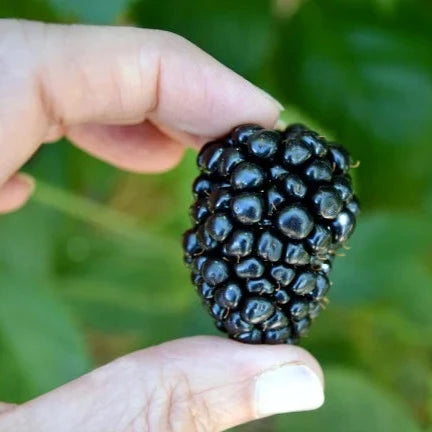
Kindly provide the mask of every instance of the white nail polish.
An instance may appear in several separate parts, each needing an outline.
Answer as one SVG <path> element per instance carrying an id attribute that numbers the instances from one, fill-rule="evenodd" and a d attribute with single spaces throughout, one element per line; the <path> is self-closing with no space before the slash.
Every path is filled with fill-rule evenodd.
<path id="1" fill-rule="evenodd" d="M 318 376 L 307 366 L 300 364 L 287 364 L 264 372 L 256 378 L 255 391 L 255 408 L 257 417 L 263 417 L 274 414 L 310 410 L 320 407 L 324 401 L 324 395 L 323 386 Z"/>

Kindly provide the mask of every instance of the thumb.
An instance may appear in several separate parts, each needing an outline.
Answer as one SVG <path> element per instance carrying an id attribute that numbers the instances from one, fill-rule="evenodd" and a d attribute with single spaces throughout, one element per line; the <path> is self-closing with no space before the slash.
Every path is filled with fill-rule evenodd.
<path id="1" fill-rule="evenodd" d="M 291 346 L 254 346 L 214 337 L 195 337 L 187 339 L 181 339 L 128 355 L 94 371 L 71 383 L 3 414 L 0 418 L 0 431 L 16 430 L 38 432 L 65 431 L 97 432 L 156 431 L 220 431 L 262 417 L 278 413 L 317 409 L 324 401 L 321 369 L 315 360 L 303 349 Z"/>

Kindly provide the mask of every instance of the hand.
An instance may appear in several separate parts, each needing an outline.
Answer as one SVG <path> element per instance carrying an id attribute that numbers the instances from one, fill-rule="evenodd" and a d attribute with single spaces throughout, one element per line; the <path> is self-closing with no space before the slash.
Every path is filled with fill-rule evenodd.
<path id="1" fill-rule="evenodd" d="M 278 117 L 280 106 L 271 97 L 237 75 L 179 36 L 160 31 L 123 28 L 48 25 L 21 21 L 0 20 L 0 186 L 0 212 L 10 211 L 22 205 L 31 193 L 33 180 L 15 173 L 43 142 L 55 141 L 64 135 L 82 149 L 120 168 L 140 172 L 157 172 L 174 166 L 181 157 L 185 145 L 199 146 L 210 139 L 226 133 L 235 125 L 252 121 L 272 128 Z M 127 355 L 45 395 L 19 406 L 0 404 L 0 431 L 45 432 L 220 431 L 251 420 L 277 413 L 314 409 L 323 403 L 322 373 L 316 361 L 302 348 L 287 346 L 252 346 L 214 337 L 195 337 L 170 342 Z"/>

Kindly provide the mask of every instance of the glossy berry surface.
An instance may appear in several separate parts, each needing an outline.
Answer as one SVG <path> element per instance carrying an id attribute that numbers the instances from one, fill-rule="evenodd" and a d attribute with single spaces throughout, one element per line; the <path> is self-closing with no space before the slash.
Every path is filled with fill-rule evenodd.
<path id="1" fill-rule="evenodd" d="M 339 145 L 327 142 L 322 136 L 300 124 L 294 124 L 283 131 L 267 130 L 257 125 L 242 125 L 233 130 L 228 136 L 205 145 L 199 153 L 197 161 L 200 172 L 192 187 L 194 202 L 190 209 L 193 227 L 183 235 L 184 258 L 192 273 L 192 281 L 218 328 L 239 342 L 272 344 L 296 343 L 307 334 L 312 322 L 326 306 L 331 283 L 329 278 L 336 251 L 345 244 L 353 232 L 360 207 L 358 200 L 354 194 L 350 175 L 351 159 L 348 151 Z"/>

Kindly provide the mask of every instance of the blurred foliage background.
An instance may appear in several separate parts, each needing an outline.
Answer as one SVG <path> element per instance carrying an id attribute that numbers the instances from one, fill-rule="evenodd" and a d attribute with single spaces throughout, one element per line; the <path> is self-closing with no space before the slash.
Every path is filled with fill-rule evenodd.
<path id="1" fill-rule="evenodd" d="M 429 1 L 387 0 L 282 0 L 270 2 L 263 0 L 139 0 L 1 0 L 0 16 L 67 22 L 126 24 L 170 30 L 185 36 L 248 79 L 275 95 L 287 107 L 283 115 L 285 121 L 304 121 L 345 144 L 361 163 L 355 182 L 364 208 L 348 255 L 336 263 L 330 309 L 319 318 L 304 345 L 322 362 L 327 378 L 327 403 L 317 412 L 286 415 L 242 427 L 237 431 L 413 431 L 432 430 L 432 53 L 432 5 Z M 188 224 L 187 208 L 191 200 L 190 185 L 196 173 L 193 152 L 188 152 L 179 167 L 167 174 L 152 176 L 127 174 L 93 159 L 64 141 L 45 146 L 24 168 L 37 177 L 39 185 L 31 203 L 20 212 L 0 218 L 0 399 L 19 402 L 40 394 L 124 353 L 177 337 L 200 334 L 217 334 L 210 320 L 201 307 L 182 264 L 179 237 Z"/>

